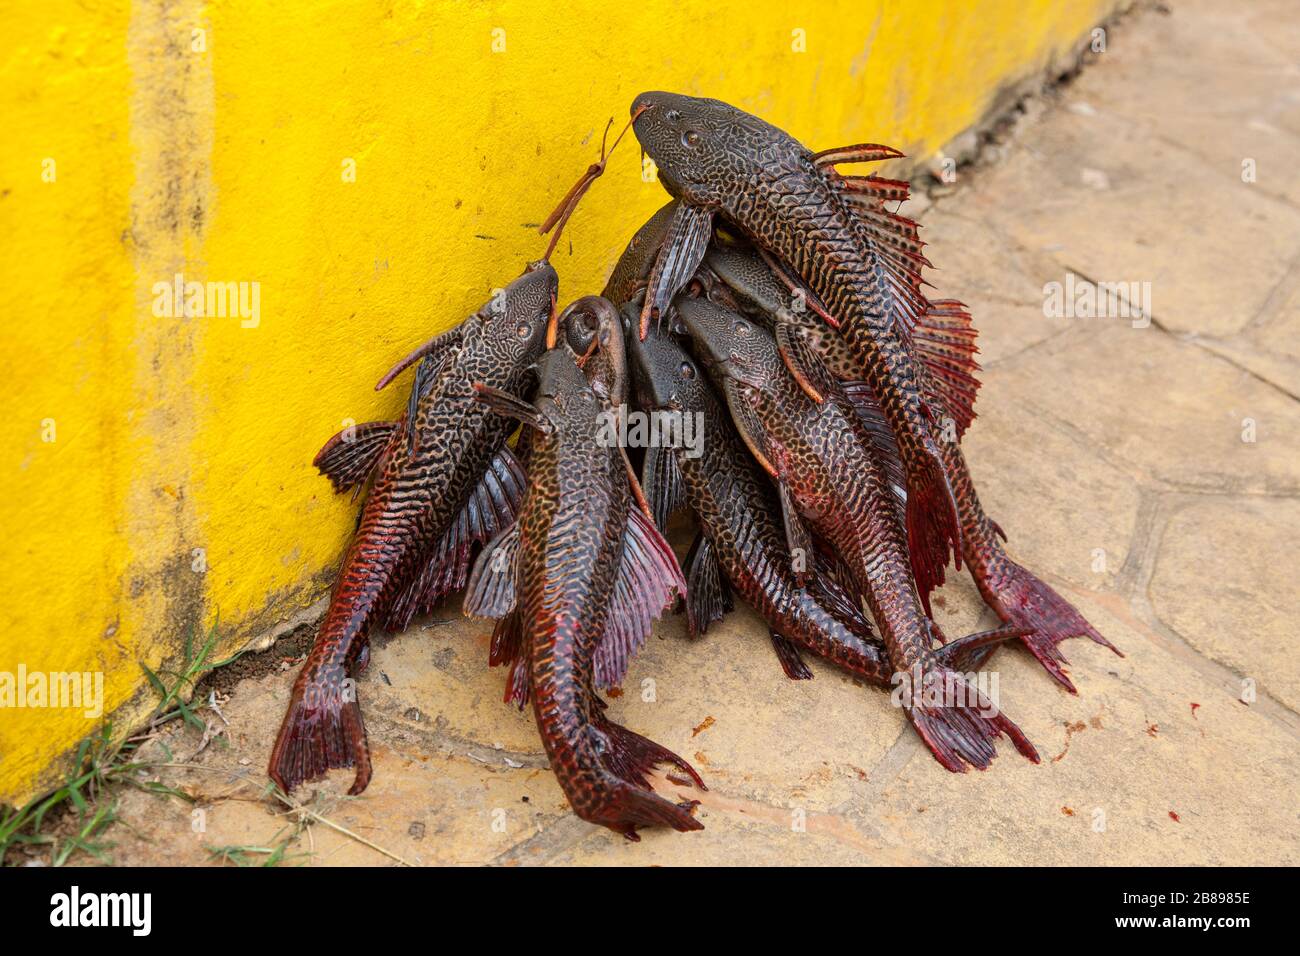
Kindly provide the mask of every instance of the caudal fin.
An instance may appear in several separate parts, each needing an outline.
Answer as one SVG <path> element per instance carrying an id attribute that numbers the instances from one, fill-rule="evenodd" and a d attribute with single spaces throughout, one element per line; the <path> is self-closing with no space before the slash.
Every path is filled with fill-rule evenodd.
<path id="1" fill-rule="evenodd" d="M 322 776 L 330 769 L 356 766 L 357 772 L 349 794 L 360 794 L 371 779 L 371 760 L 359 703 L 349 685 L 310 684 L 296 686 L 271 755 L 268 773 L 281 790 L 288 793 L 302 783 Z"/>
<path id="2" fill-rule="evenodd" d="M 645 826 L 659 826 L 670 827 L 680 832 L 702 830 L 705 826 L 691 814 L 698 801 L 686 801 L 680 804 L 669 801 L 652 792 L 624 784 L 618 784 L 612 792 L 611 798 L 592 820 L 620 833 L 628 840 L 637 842 L 641 839 L 635 828 Z"/>
<path id="3" fill-rule="evenodd" d="M 909 466 L 906 508 L 906 525 L 913 572 L 918 591 L 926 611 L 930 612 L 929 593 L 944 582 L 944 569 L 948 562 L 950 548 L 960 567 L 962 543 L 957 505 L 942 460 L 936 451 L 928 449 Z"/>
<path id="4" fill-rule="evenodd" d="M 1036 749 L 1014 722 L 1002 714 L 995 703 L 953 671 L 932 663 L 923 675 L 907 675 L 915 682 L 906 688 L 903 704 L 914 727 L 940 763 L 951 772 L 965 772 L 970 765 L 983 771 L 996 756 L 995 741 L 1005 733 L 1019 753 L 1036 764 L 1040 759 Z"/>
<path id="5" fill-rule="evenodd" d="M 987 601 L 1007 624 L 1026 629 L 1027 633 L 1021 639 L 1030 651 L 1053 677 L 1073 694 L 1078 692 L 1063 667 L 1069 663 L 1057 646 L 1069 638 L 1085 636 L 1121 656 L 1125 656 L 1098 632 L 1076 609 L 1052 588 L 1032 573 L 1009 559 L 998 563 L 996 573 L 977 581 Z"/>
<path id="6" fill-rule="evenodd" d="M 646 775 L 658 765 L 670 764 L 685 772 L 700 791 L 708 789 L 692 766 L 670 750 L 624 727 L 601 718 L 599 728 L 607 742 L 600 759 L 609 776 L 591 802 L 593 808 L 583 817 L 621 833 L 630 840 L 638 840 L 636 826 L 668 826 L 683 832 L 703 829 L 703 825 L 691 815 L 695 801 L 677 804 L 658 796 L 651 789 Z"/>

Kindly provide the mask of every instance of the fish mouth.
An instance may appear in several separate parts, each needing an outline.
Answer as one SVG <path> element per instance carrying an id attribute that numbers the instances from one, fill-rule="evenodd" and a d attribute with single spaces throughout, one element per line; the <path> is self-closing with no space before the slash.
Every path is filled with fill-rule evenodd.
<path id="1" fill-rule="evenodd" d="M 641 114 L 654 108 L 665 94 L 659 91 L 647 91 L 639 94 L 633 98 L 630 110 L 633 124 Z"/>

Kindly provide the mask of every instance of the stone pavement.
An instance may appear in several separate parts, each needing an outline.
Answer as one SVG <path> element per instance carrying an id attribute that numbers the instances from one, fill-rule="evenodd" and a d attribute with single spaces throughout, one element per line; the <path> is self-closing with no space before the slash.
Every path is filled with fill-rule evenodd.
<path id="1" fill-rule="evenodd" d="M 980 326 L 984 384 L 966 449 L 988 510 L 1010 534 L 1009 552 L 1060 589 L 1126 656 L 1077 639 L 1064 645 L 1080 695 L 1064 693 L 1018 648 L 994 657 L 1002 706 L 1040 748 L 1042 765 L 1025 762 L 1005 742 L 988 772 L 945 773 L 887 698 L 816 662 L 814 681 L 787 681 L 754 614 L 743 608 L 699 643 L 688 643 L 679 618 L 660 624 L 611 709 L 612 717 L 689 758 L 710 785 L 698 811 L 702 833 L 646 832 L 638 845 L 574 818 L 549 772 L 530 716 L 501 705 L 502 672 L 486 668 L 488 627 L 459 617 L 457 604 L 398 638 L 379 642 L 360 688 L 375 753 L 374 782 L 361 798 L 344 798 L 349 772 L 316 784 L 313 810 L 351 836 L 318 821 L 292 840 L 290 862 L 392 864 L 375 846 L 412 863 L 833 864 L 1296 864 L 1300 667 L 1287 650 L 1300 607 L 1293 566 L 1300 522 L 1300 8 L 1288 0 L 1237 5 L 1181 0 L 1167 14 L 1148 8 L 1111 31 L 1108 50 L 1064 88 L 1028 105 L 1024 118 L 937 198 L 916 200 L 939 294 L 964 298 Z M 259 789 L 294 670 L 274 668 L 234 685 L 224 707 L 230 745 L 210 744 L 189 769 L 161 773 L 199 798 L 204 830 L 196 833 L 190 806 L 134 792 L 122 795 L 116 862 L 204 862 L 208 845 L 272 845 L 294 832 Z M 1045 285 L 1136 282 L 1152 319 L 1045 317 Z M 964 573 L 952 576 L 937 605 L 946 632 L 957 635 L 992 621 Z M 168 747 L 181 757 L 196 750 L 197 734 L 173 729 Z"/>

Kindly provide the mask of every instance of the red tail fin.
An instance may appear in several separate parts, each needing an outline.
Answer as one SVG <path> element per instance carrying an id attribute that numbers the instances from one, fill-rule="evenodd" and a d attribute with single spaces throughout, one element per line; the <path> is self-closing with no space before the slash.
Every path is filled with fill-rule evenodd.
<path id="1" fill-rule="evenodd" d="M 688 774 L 696 786 L 703 790 L 707 788 L 693 767 L 682 758 L 666 748 L 620 725 L 602 718 L 599 722 L 601 730 L 607 739 L 608 747 L 602 756 L 602 761 L 607 769 L 624 780 L 642 788 L 650 787 L 645 775 L 656 766 L 663 764 L 672 764 Z"/>
<path id="2" fill-rule="evenodd" d="M 1005 733 L 1019 752 L 1034 763 L 1040 762 L 1037 751 L 1016 724 L 1000 712 L 995 704 L 976 688 L 966 683 L 961 676 L 945 667 L 932 664 L 919 678 L 919 686 L 906 688 L 903 704 L 914 727 L 941 764 L 951 772 L 965 772 L 968 765 L 984 770 L 996 756 L 995 740 Z"/>
<path id="3" fill-rule="evenodd" d="M 641 840 L 635 829 L 639 826 L 660 826 L 671 827 L 680 832 L 703 830 L 704 825 L 693 817 L 691 811 L 698 802 L 690 800 L 684 804 L 675 804 L 650 791 L 643 790 L 620 783 L 611 794 L 610 800 L 597 815 L 601 817 L 608 816 L 608 820 L 593 818 L 592 822 L 599 822 L 622 835 L 632 842 Z"/>
<path id="4" fill-rule="evenodd" d="M 699 789 L 706 790 L 704 783 L 689 763 L 666 748 L 622 726 L 601 718 L 598 725 L 608 744 L 600 760 L 613 779 L 605 779 L 610 786 L 598 788 L 605 792 L 594 796 L 594 809 L 582 815 L 592 822 L 599 823 L 634 841 L 639 839 L 635 831 L 637 826 L 668 826 L 683 832 L 703 829 L 703 825 L 690 814 L 696 803 L 675 804 L 650 791 L 646 774 L 660 764 L 671 764 L 688 774 Z"/>
<path id="5" fill-rule="evenodd" d="M 348 693 L 349 684 L 308 683 L 296 685 L 270 759 L 268 774 L 284 792 L 288 793 L 305 781 L 322 776 L 330 769 L 356 766 L 357 773 L 349 794 L 358 794 L 366 788 L 371 776 L 370 756 L 359 703 L 354 692 Z"/>
<path id="6" fill-rule="evenodd" d="M 1107 640 L 1068 602 L 1032 573 L 1006 557 L 997 567 L 996 573 L 986 578 L 977 578 L 977 582 L 987 601 L 1007 624 L 1025 628 L 1031 632 L 1021 639 L 1047 671 L 1072 694 L 1077 692 L 1064 667 L 1068 662 L 1057 646 L 1068 638 L 1085 636 L 1121 656 L 1125 656 Z"/>

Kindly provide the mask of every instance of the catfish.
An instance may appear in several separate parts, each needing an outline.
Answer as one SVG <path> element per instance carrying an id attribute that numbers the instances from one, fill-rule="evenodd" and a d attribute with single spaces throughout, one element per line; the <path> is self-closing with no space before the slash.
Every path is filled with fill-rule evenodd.
<path id="1" fill-rule="evenodd" d="M 464 585 L 474 549 L 512 522 L 527 480 L 505 442 L 517 425 L 476 400 L 475 383 L 484 383 L 509 393 L 521 393 L 529 383 L 530 368 L 542 353 L 558 287 L 557 274 L 547 262 L 537 262 L 461 325 L 427 342 L 401 361 L 376 387 L 383 388 L 404 368 L 417 365 L 406 410 L 398 421 L 357 425 L 356 438 L 342 432 L 325 445 L 315 462 L 341 492 L 373 481 L 315 642 L 295 682 L 269 765 L 270 778 L 285 792 L 334 768 L 356 767 L 350 794 L 362 793 L 372 776 L 369 751 L 353 678 L 368 664 L 370 627 L 402 630 L 415 612 L 427 611 L 448 593 Z"/>
<path id="2" fill-rule="evenodd" d="M 902 465 L 883 433 L 867 434 L 864 409 L 855 409 L 816 355 L 798 338 L 790 343 L 824 401 L 816 404 L 785 371 L 773 336 L 759 325 L 704 299 L 677 299 L 676 308 L 704 365 L 723 391 L 733 420 L 757 461 L 777 483 L 789 539 L 809 539 L 814 532 L 831 544 L 848 568 L 881 633 L 900 705 L 939 763 L 952 772 L 986 768 L 996 754 L 993 742 L 1004 733 L 1023 756 L 1038 763 L 1038 753 L 1015 723 L 950 667 L 960 657 L 1023 634 L 1018 628 L 1001 628 L 935 647 L 944 637 L 923 610 L 910 568 L 902 504 L 895 488 L 902 483 Z"/>
<path id="3" fill-rule="evenodd" d="M 805 585 L 796 574 L 782 522 L 780 506 L 767 475 L 760 470 L 735 433 L 706 376 L 676 340 L 664 331 L 651 329 L 644 341 L 632 334 L 627 341 L 640 409 L 650 412 L 700 416 L 705 440 L 697 457 L 678 445 L 647 449 L 642 482 L 660 528 L 679 509 L 688 508 L 701 524 L 687 558 L 688 597 L 699 634 L 733 608 L 732 588 L 767 620 L 771 641 L 786 675 L 794 680 L 813 677 L 800 655 L 800 646 L 874 685 L 889 686 L 892 670 L 870 624 L 829 574 L 818 574 Z M 634 301 L 623 312 L 633 328 L 641 311 Z M 806 554 L 798 564 L 814 565 L 815 554 Z"/>
<path id="4" fill-rule="evenodd" d="M 641 335 L 687 283 L 707 251 L 715 215 L 724 219 L 760 248 L 790 285 L 805 290 L 808 305 L 839 328 L 860 364 L 896 438 L 907 481 L 906 526 L 912 549 L 961 551 L 961 533 L 956 504 L 935 434 L 941 422 L 923 393 L 910 328 L 923 316 L 903 269 L 913 266 L 919 253 L 896 253 L 883 247 L 847 199 L 833 165 L 899 155 L 871 144 L 813 153 L 782 130 L 718 100 L 653 91 L 636 96 L 632 106 L 634 134 L 657 166 L 660 182 L 679 203 L 651 278 L 642 316 Z"/>
<path id="5" fill-rule="evenodd" d="M 463 602 L 466 615 L 502 619 L 517 636 L 537 726 L 556 779 L 578 817 L 638 840 L 637 827 L 660 825 L 683 831 L 703 829 L 691 812 L 696 802 L 672 803 L 652 791 L 646 774 L 658 764 L 673 764 L 703 790 L 704 783 L 689 763 L 665 748 L 609 720 L 597 688 L 620 684 L 632 653 L 647 638 L 652 621 L 686 594 L 686 586 L 672 550 L 632 498 L 623 455 L 600 438 L 610 408 L 581 371 L 572 353 L 562 343 L 545 352 L 539 364 L 539 388 L 531 404 L 502 391 L 481 386 L 479 399 L 501 414 L 515 418 L 533 432 L 527 490 L 516 522 L 490 542 L 475 564 Z"/>
<path id="6" fill-rule="evenodd" d="M 1124 656 L 1051 587 L 1009 557 L 1001 545 L 1006 533 L 984 512 L 959 443 L 974 416 L 973 404 L 976 387 L 975 332 L 963 304 L 955 300 L 927 301 L 928 326 L 923 330 L 932 353 L 942 347 L 948 358 L 923 365 L 921 372 L 929 383 L 927 390 L 952 424 L 950 437 L 938 444 L 956 497 L 962 533 L 962 556 L 982 596 L 1005 624 L 1025 629 L 1024 644 L 1054 679 L 1073 694 L 1077 691 L 1062 666 L 1067 662 L 1057 646 L 1069 637 L 1084 636 Z M 773 272 L 757 251 L 738 244 L 713 242 L 703 262 L 744 303 L 774 326 L 780 344 L 783 332 L 801 335 L 850 394 L 863 394 L 869 403 L 877 403 L 842 335 L 815 315 Z M 947 549 L 913 550 L 912 562 L 922 600 L 928 614 L 930 592 L 944 581 Z M 907 199 L 909 187 L 905 181 L 878 180 L 888 184 L 890 198 Z M 966 408 L 969 413 L 964 419 L 950 417 L 951 408 Z M 915 237 L 915 224 L 900 217 L 893 217 Z M 876 213 L 885 216 L 883 200 L 876 196 Z M 795 364 L 790 371 L 806 382 L 803 372 Z M 782 355 L 791 366 L 790 351 L 782 348 Z"/>

